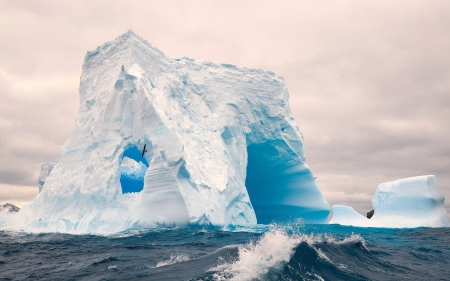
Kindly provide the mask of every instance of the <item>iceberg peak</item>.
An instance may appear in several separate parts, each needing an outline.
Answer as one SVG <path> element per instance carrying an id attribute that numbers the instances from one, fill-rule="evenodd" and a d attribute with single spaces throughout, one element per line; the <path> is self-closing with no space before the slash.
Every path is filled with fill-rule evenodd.
<path id="1" fill-rule="evenodd" d="M 102 50 L 109 48 L 118 49 L 125 47 L 129 48 L 135 46 L 139 47 L 139 45 L 145 45 L 148 49 L 160 54 L 163 56 L 165 55 L 157 48 L 153 46 L 147 41 L 138 35 L 131 29 L 117 37 L 113 40 L 105 43 L 92 51 L 88 51 L 85 59 L 92 57 L 98 54 Z"/>

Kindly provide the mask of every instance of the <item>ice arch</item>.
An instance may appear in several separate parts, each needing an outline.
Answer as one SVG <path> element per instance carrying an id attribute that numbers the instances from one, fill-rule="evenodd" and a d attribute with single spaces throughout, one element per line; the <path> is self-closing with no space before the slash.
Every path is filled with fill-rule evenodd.
<path id="1" fill-rule="evenodd" d="M 126 149 L 123 154 L 122 158 L 120 162 L 120 170 L 121 174 L 120 178 L 120 182 L 122 190 L 122 193 L 128 193 L 139 192 L 143 190 L 144 184 L 144 180 L 145 174 L 149 166 L 147 159 L 152 153 L 151 147 L 147 147 L 146 157 L 142 157 L 142 153 L 135 145 Z"/>
<path id="2" fill-rule="evenodd" d="M 259 224 L 265 224 L 275 222 L 288 221 L 303 218 L 306 222 L 313 223 L 323 223 L 327 217 L 329 212 L 327 203 L 321 194 L 314 181 L 313 175 L 308 167 L 283 140 L 269 140 L 265 142 L 257 143 L 253 143 L 247 138 L 247 148 L 248 160 L 245 184 Z"/>

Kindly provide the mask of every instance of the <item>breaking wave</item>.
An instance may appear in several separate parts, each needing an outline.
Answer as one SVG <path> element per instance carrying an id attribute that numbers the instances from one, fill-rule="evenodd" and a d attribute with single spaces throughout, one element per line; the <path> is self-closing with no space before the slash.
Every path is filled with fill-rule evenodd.
<path id="1" fill-rule="evenodd" d="M 235 261 L 225 262 L 209 270 L 213 273 L 214 280 L 304 280 L 324 280 L 329 278 L 329 273 L 333 274 L 332 279 L 337 280 L 336 276 L 344 277 L 344 280 L 353 280 L 351 272 L 348 266 L 338 261 L 334 262 L 334 258 L 333 252 L 337 250 L 341 253 L 344 248 L 348 251 L 354 253 L 359 252 L 363 255 L 371 255 L 365 245 L 365 241 L 360 235 L 354 234 L 339 240 L 328 234 L 289 234 L 284 230 L 279 228 L 275 228 L 266 233 L 258 241 L 251 241 L 245 245 L 238 246 L 238 256 Z M 319 268 L 326 268 L 326 271 L 316 270 Z"/>

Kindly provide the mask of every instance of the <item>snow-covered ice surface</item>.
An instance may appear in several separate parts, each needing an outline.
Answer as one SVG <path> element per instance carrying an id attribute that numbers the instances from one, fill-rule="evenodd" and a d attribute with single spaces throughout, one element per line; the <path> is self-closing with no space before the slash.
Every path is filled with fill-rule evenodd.
<path id="1" fill-rule="evenodd" d="M 380 184 L 377 188 L 373 198 L 372 203 L 374 210 L 374 215 L 370 220 L 365 218 L 354 211 L 353 208 L 345 206 L 332 206 L 333 217 L 329 222 L 344 225 L 400 228 L 409 227 L 450 227 L 450 222 L 443 203 L 445 199 L 435 175 L 427 175 L 408 178 Z"/>
<path id="2" fill-rule="evenodd" d="M 363 216 L 354 210 L 352 207 L 343 205 L 334 205 L 331 207 L 333 216 L 329 222 L 331 224 L 335 224 L 348 225 L 365 227 L 366 226 L 370 226 L 370 222 L 371 222 L 368 218 Z"/>
<path id="3" fill-rule="evenodd" d="M 130 31 L 86 54 L 80 84 L 80 105 L 73 133 L 63 147 L 60 159 L 46 179 L 42 190 L 32 203 L 24 206 L 20 212 L 21 218 L 14 227 L 47 231 L 108 233 L 133 228 L 165 226 L 229 228 L 302 218 L 305 222 L 326 223 L 330 207 L 317 186 L 305 161 L 301 134 L 292 116 L 288 103 L 289 94 L 282 78 L 271 72 L 208 62 L 197 62 L 188 58 L 170 58 Z M 148 149 L 143 158 L 140 151 L 145 143 Z"/>

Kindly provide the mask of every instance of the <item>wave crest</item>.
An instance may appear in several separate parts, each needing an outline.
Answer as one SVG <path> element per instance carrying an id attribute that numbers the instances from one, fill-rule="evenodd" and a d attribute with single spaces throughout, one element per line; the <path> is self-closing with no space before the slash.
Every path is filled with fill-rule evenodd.
<path id="1" fill-rule="evenodd" d="M 327 234 L 309 234 L 293 233 L 292 228 L 285 229 L 276 226 L 261 236 L 259 240 L 250 242 L 244 245 L 238 247 L 238 257 L 235 261 L 226 262 L 209 270 L 215 272 L 214 277 L 215 280 L 242 280 L 265 279 L 271 276 L 284 275 L 286 271 L 290 271 L 296 276 L 300 275 L 309 279 L 316 280 L 325 280 L 318 273 L 313 271 L 299 272 L 293 268 L 290 264 L 294 259 L 301 264 L 303 259 L 302 255 L 306 255 L 310 258 L 321 260 L 320 263 L 325 263 L 334 268 L 340 270 L 347 270 L 346 266 L 342 264 L 333 262 L 321 248 L 325 245 L 331 245 L 335 246 L 342 245 L 365 244 L 364 240 L 359 234 L 354 234 L 341 240 L 336 239 L 335 237 Z"/>

